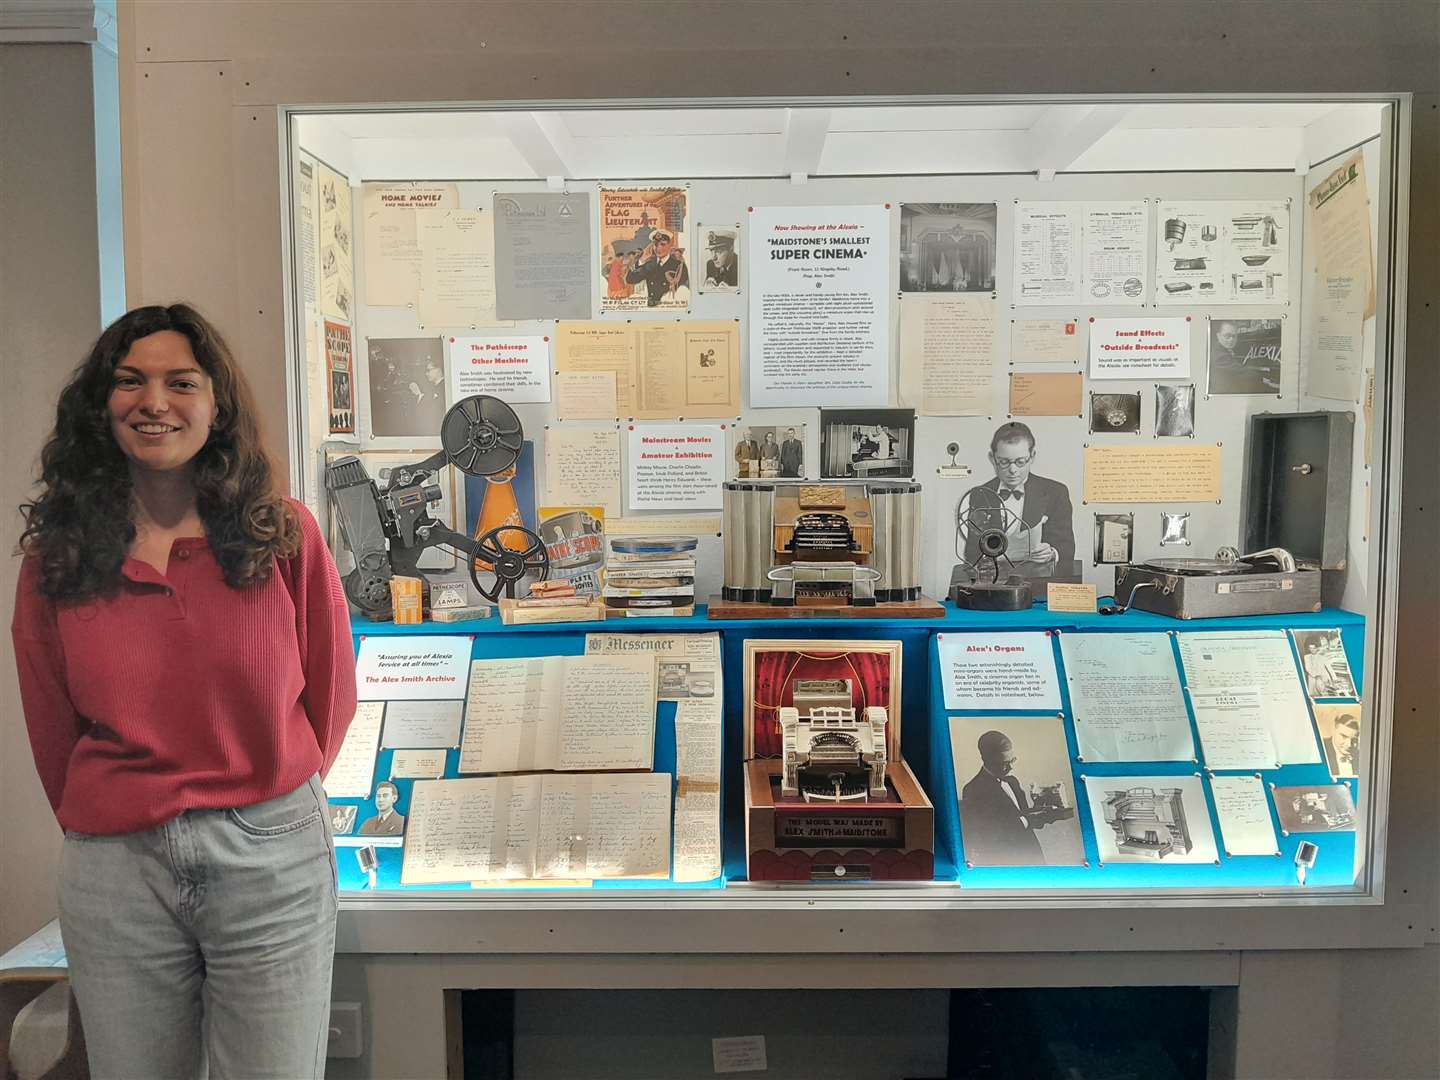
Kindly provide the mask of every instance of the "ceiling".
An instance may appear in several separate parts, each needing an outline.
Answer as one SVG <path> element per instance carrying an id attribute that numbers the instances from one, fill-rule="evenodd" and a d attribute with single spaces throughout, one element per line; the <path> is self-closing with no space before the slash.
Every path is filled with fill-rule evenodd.
<path id="1" fill-rule="evenodd" d="M 1227 170 L 1304 170 L 1379 133 L 1382 106 L 1373 103 L 1321 102 L 1110 102 L 1095 103 L 967 104 L 617 108 L 486 111 L 472 110 L 358 112 L 304 115 L 297 119 L 300 144 L 354 179 L 569 179 L 830 176 Z"/>

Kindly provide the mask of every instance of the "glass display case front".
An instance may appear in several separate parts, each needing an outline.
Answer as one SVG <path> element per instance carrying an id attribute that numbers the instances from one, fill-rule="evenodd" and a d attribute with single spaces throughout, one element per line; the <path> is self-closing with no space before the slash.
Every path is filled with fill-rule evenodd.
<path id="1" fill-rule="evenodd" d="M 461 895 L 480 903 L 545 895 L 758 898 L 789 890 L 1006 902 L 1158 897 L 1350 903 L 1374 895 L 1390 717 L 1374 707 L 1390 533 L 1372 509 L 1399 479 L 1380 470 L 1390 372 L 1384 220 L 1393 145 L 1381 105 L 1339 102 L 1284 114 L 1299 130 L 1340 109 L 1375 132 L 1363 145 L 1331 147 L 1304 173 L 1246 139 L 1167 142 L 1141 123 L 1115 129 L 1053 176 L 1025 168 L 994 125 L 1026 123 L 1011 104 L 832 104 L 828 138 L 813 175 L 784 168 L 783 106 L 553 107 L 546 127 L 569 132 L 566 176 L 542 175 L 502 135 L 505 106 L 451 112 L 394 142 L 395 114 L 307 113 L 290 117 L 295 482 L 329 535 L 353 614 L 360 705 L 327 784 L 343 889 L 352 896 Z M 1275 126 L 1278 105 L 1214 102 L 1236 130 Z M 1203 121 L 1171 102 L 1163 121 L 1180 132 Z"/>

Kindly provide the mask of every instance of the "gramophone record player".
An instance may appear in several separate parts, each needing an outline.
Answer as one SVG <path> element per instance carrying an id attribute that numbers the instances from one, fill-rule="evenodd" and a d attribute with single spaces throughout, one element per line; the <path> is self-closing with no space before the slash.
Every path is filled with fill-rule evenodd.
<path id="1" fill-rule="evenodd" d="M 1271 548 L 1242 556 L 1233 549 L 1221 549 L 1214 558 L 1161 558 L 1116 567 L 1115 599 L 1122 608 L 1134 608 L 1180 619 L 1291 613 L 1321 610 L 1321 576 L 1318 570 L 1299 569 L 1293 556 L 1283 548 Z"/>

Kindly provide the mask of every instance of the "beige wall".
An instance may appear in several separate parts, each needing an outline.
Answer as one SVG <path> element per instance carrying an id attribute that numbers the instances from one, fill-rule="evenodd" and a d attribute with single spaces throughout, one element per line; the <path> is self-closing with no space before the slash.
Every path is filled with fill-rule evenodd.
<path id="1" fill-rule="evenodd" d="M 19 535 L 22 520 L 15 508 L 28 495 L 38 451 L 54 420 L 51 405 L 70 370 L 82 359 L 100 330 L 99 259 L 97 240 L 91 46 L 79 44 L 0 44 L 0 329 L 0 457 L 7 465 L 0 473 L 0 583 L 6 630 L 0 650 L 0 823 L 0 953 L 54 917 L 54 879 L 60 836 L 34 770 L 20 710 L 7 618 L 19 563 L 8 556 Z"/>
<path id="2" fill-rule="evenodd" d="M 989 3 L 743 0 L 664 5 L 638 1 L 339 4 L 295 0 L 197 3 L 138 0 L 120 5 L 126 268 L 130 304 L 187 297 L 214 314 L 234 343 L 271 418 L 272 447 L 284 452 L 284 394 L 276 104 L 708 95 L 761 96 L 905 93 L 1415 92 L 1412 152 L 1405 480 L 1388 895 L 1392 904 L 1408 906 L 1432 943 L 1437 935 L 1437 646 L 1436 471 L 1433 418 L 1440 410 L 1440 246 L 1440 97 L 1440 12 L 1432 0 L 1326 3 L 1274 0 L 1155 3 L 1145 0 Z M 1240 953 L 1231 1029 L 1219 1041 L 1240 1076 L 1418 1076 L 1434 1069 L 1439 955 L 1435 945 L 1401 953 Z M 545 961 L 508 957 L 500 984 L 493 962 L 346 958 L 337 971 L 337 994 L 386 1005 L 384 1026 L 366 1060 L 344 1067 L 347 1075 L 440 1075 L 438 1031 L 439 986 L 531 984 Z M 76 304 L 73 273 L 29 291 L 36 338 L 13 350 L 7 317 L 6 366 L 34 402 L 53 394 L 53 369 L 35 370 L 32 356 L 76 355 L 56 334 L 94 335 L 93 297 Z M 6 864 L 5 908 L 42 912 L 51 892 L 47 841 L 27 839 Z M 7 460 L 26 460 L 41 436 L 36 420 L 16 415 L 22 394 L 5 394 Z M 4 793 L 32 782 L 16 757 L 14 687 L 6 683 Z M 1096 958 L 1054 956 L 1044 963 L 1062 981 L 1122 979 Z M 52 828 L 41 809 L 28 804 L 5 816 L 4 842 Z M 46 211 L 24 257 L 53 258 L 64 219 Z M 25 138 L 63 138 L 69 125 L 52 123 Z M 646 960 L 624 964 L 633 985 L 645 984 Z M 1122 962 L 1143 970 L 1140 954 Z"/>

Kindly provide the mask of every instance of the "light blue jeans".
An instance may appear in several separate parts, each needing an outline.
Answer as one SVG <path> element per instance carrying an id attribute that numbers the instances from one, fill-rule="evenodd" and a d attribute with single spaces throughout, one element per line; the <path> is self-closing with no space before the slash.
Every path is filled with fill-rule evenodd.
<path id="1" fill-rule="evenodd" d="M 97 1080 L 139 1080 L 263 1078 L 290 1080 L 324 1076 L 337 905 L 334 851 L 319 777 L 314 777 L 292 792 L 242 809 L 189 811 L 154 829 L 109 838 L 67 833 L 60 871 L 60 919 L 70 978 L 79 1008 L 93 1076 Z"/>

